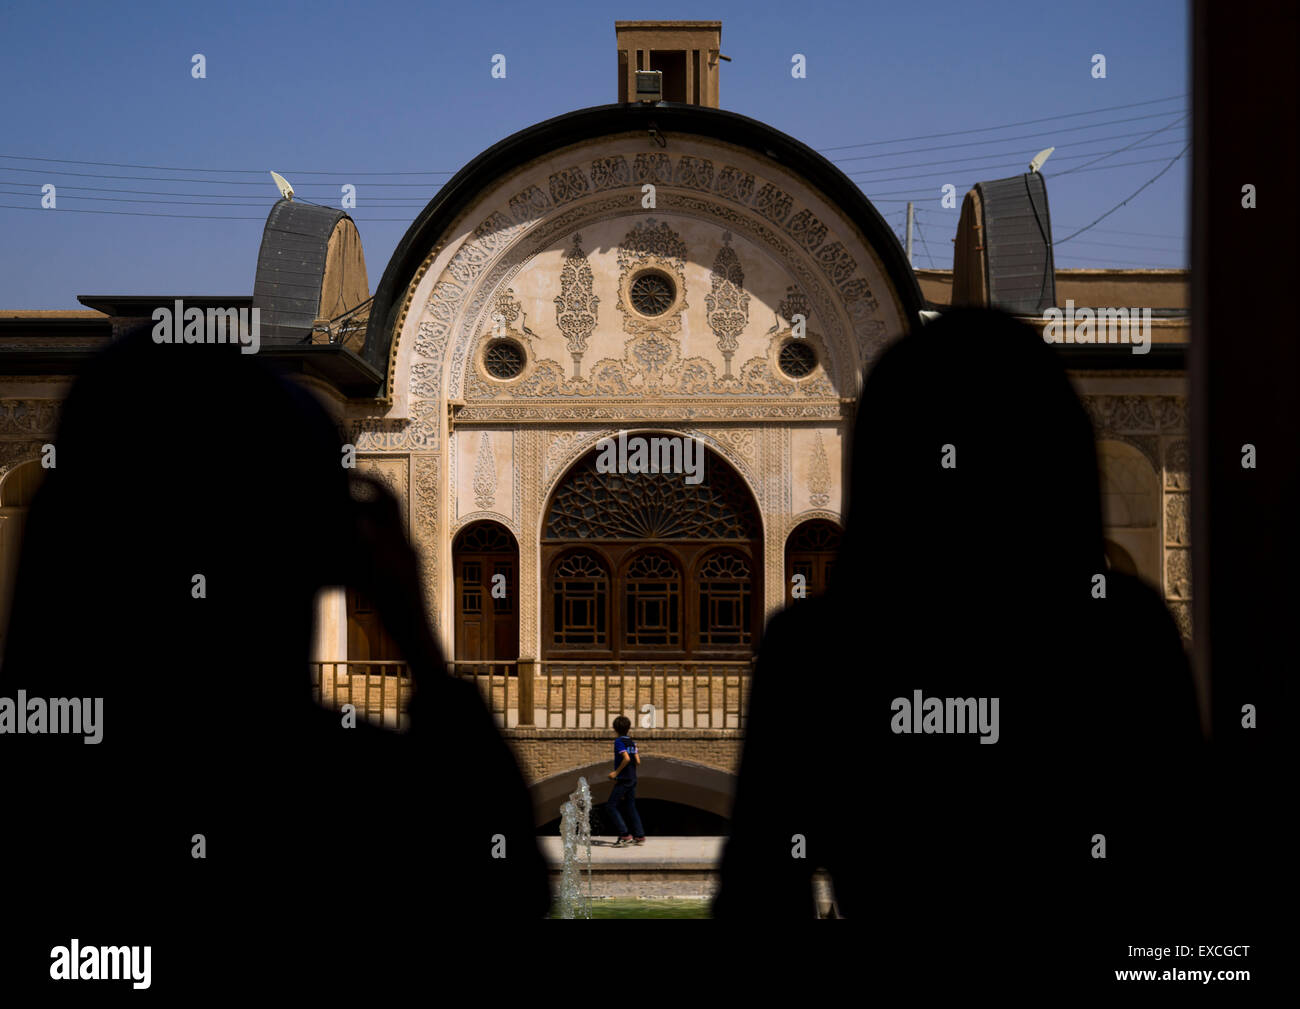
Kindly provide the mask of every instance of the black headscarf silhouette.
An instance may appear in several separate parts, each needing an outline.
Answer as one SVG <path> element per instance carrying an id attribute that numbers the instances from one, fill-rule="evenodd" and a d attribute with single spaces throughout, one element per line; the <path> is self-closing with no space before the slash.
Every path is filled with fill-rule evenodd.
<path id="1" fill-rule="evenodd" d="M 972 913 L 989 904 L 1027 916 L 1078 901 L 1099 878 L 1089 850 L 1093 833 L 1106 834 L 1110 875 L 1161 870 L 1168 835 L 1113 787 L 1127 762 L 1192 754 L 1200 741 L 1193 685 L 1176 626 L 1154 589 L 1105 567 L 1095 443 L 1089 419 L 1052 349 L 1033 330 L 998 312 L 959 308 L 890 346 L 868 374 L 856 411 L 846 534 L 826 596 L 797 602 L 771 620 L 756 665 L 744 753 L 715 912 L 720 918 L 813 916 L 810 876 L 818 866 L 830 871 L 839 913 L 883 923 L 898 936 L 945 926 L 971 928 Z M 1000 740 L 980 745 L 978 736 L 894 734 L 892 700 L 925 697 L 999 697 Z M 1105 578 L 1105 598 L 1094 597 L 1097 575 Z"/>
<path id="2" fill-rule="evenodd" d="M 11 799 L 26 815 L 6 822 L 1 841 L 7 878 L 29 881 L 6 906 L 10 926 L 20 917 L 39 962 L 47 962 L 52 938 L 92 925 L 104 944 L 153 941 L 157 966 L 181 983 L 189 967 L 210 974 L 217 951 L 193 952 L 234 921 L 246 973 L 282 960 L 289 948 L 377 938 L 375 915 L 389 919 L 383 938 L 412 933 L 411 915 L 497 921 L 542 916 L 550 905 L 546 870 L 536 846 L 530 803 L 518 768 L 473 686 L 449 678 L 425 614 L 417 565 L 392 498 L 372 483 L 366 504 L 352 499 L 337 430 L 312 395 L 230 346 L 155 345 L 140 332 L 117 341 L 78 379 L 63 408 L 55 460 L 31 506 L 19 569 L 0 696 L 104 697 L 104 736 L 99 746 L 58 737 L 0 737 Z M 316 593 L 346 583 L 365 590 L 404 649 L 417 684 L 409 733 L 399 734 L 360 722 L 355 729 L 311 698 L 309 662 Z M 207 858 L 192 859 L 192 835 L 205 835 Z M 195 598 L 194 575 L 204 577 L 206 598 Z"/>

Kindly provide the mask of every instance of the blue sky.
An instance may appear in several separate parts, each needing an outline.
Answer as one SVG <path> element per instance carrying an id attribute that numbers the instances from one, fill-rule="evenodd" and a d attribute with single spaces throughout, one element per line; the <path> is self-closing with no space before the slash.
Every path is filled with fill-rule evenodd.
<path id="1" fill-rule="evenodd" d="M 950 181 L 962 195 L 974 182 L 1017 174 L 1042 147 L 1058 147 L 1045 169 L 1057 242 L 1119 204 L 1175 158 L 1190 138 L 1188 11 L 1185 3 L 1166 0 L 1071 2 L 792 3 L 476 3 L 445 10 L 438 3 L 145 2 L 122 5 L 8 1 L 0 13 L 6 56 L 0 65 L 5 101 L 0 157 L 0 309 L 77 308 L 77 294 L 250 294 L 264 219 L 277 195 L 267 169 L 287 175 L 302 199 L 338 205 L 341 184 L 357 185 L 357 209 L 372 291 L 403 233 L 440 184 L 480 151 L 532 122 L 616 99 L 615 19 L 716 19 L 722 21 L 721 107 L 765 121 L 824 152 L 859 182 L 898 232 L 908 198 L 919 208 L 914 264 L 950 268 L 958 211 L 940 208 L 940 186 Z M 1161 177 L 1091 230 L 1057 247 L 1057 268 L 1185 267 L 1190 150 Z M 45 183 L 57 186 L 57 209 L 39 210 Z M 807 57 L 807 78 L 790 76 L 794 52 Z M 191 77 L 191 56 L 206 56 L 206 79 Z M 1092 77 L 1092 54 L 1106 55 L 1106 79 Z M 491 59 L 506 55 L 506 79 L 491 78 Z"/>

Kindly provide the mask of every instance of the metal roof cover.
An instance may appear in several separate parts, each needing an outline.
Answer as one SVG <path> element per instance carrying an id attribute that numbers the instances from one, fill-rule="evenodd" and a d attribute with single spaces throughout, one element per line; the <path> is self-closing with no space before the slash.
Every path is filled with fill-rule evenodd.
<path id="1" fill-rule="evenodd" d="M 1054 258 L 1046 185 L 1042 173 L 1027 173 L 1011 178 L 978 183 L 974 186 L 983 204 L 984 240 L 989 305 L 1014 314 L 1036 315 L 1056 305 Z"/>
<path id="2" fill-rule="evenodd" d="M 260 309 L 261 341 L 272 344 L 294 344 L 308 341 L 319 310 L 329 239 L 339 221 L 349 216 L 341 210 L 282 199 L 272 207 L 267 220 L 259 253 L 253 295 L 253 307 Z"/>

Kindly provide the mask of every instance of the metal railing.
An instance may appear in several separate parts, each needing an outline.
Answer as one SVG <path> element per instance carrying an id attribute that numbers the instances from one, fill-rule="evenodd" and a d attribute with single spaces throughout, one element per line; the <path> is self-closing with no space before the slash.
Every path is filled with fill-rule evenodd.
<path id="1" fill-rule="evenodd" d="M 615 716 L 626 715 L 636 728 L 744 729 L 752 669 L 752 661 L 687 661 L 526 660 L 449 660 L 447 673 L 475 683 L 498 726 L 608 730 Z M 391 728 L 405 729 L 413 682 L 405 662 L 340 660 L 313 663 L 313 686 L 318 702 L 336 708 L 351 702 L 362 717 Z"/>

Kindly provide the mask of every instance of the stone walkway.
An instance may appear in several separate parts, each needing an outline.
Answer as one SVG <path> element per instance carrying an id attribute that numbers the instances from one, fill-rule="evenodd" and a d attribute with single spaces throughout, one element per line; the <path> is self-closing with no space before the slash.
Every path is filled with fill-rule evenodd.
<path id="1" fill-rule="evenodd" d="M 591 860 L 593 870 L 608 868 L 647 870 L 715 870 L 719 864 L 725 838 L 718 836 L 683 836 L 647 837 L 645 845 L 622 848 L 611 847 L 616 838 L 607 836 L 593 838 Z M 557 836 L 537 838 L 543 855 L 552 869 L 562 868 L 563 864 L 562 838 Z M 585 867 L 585 852 L 582 861 Z"/>

